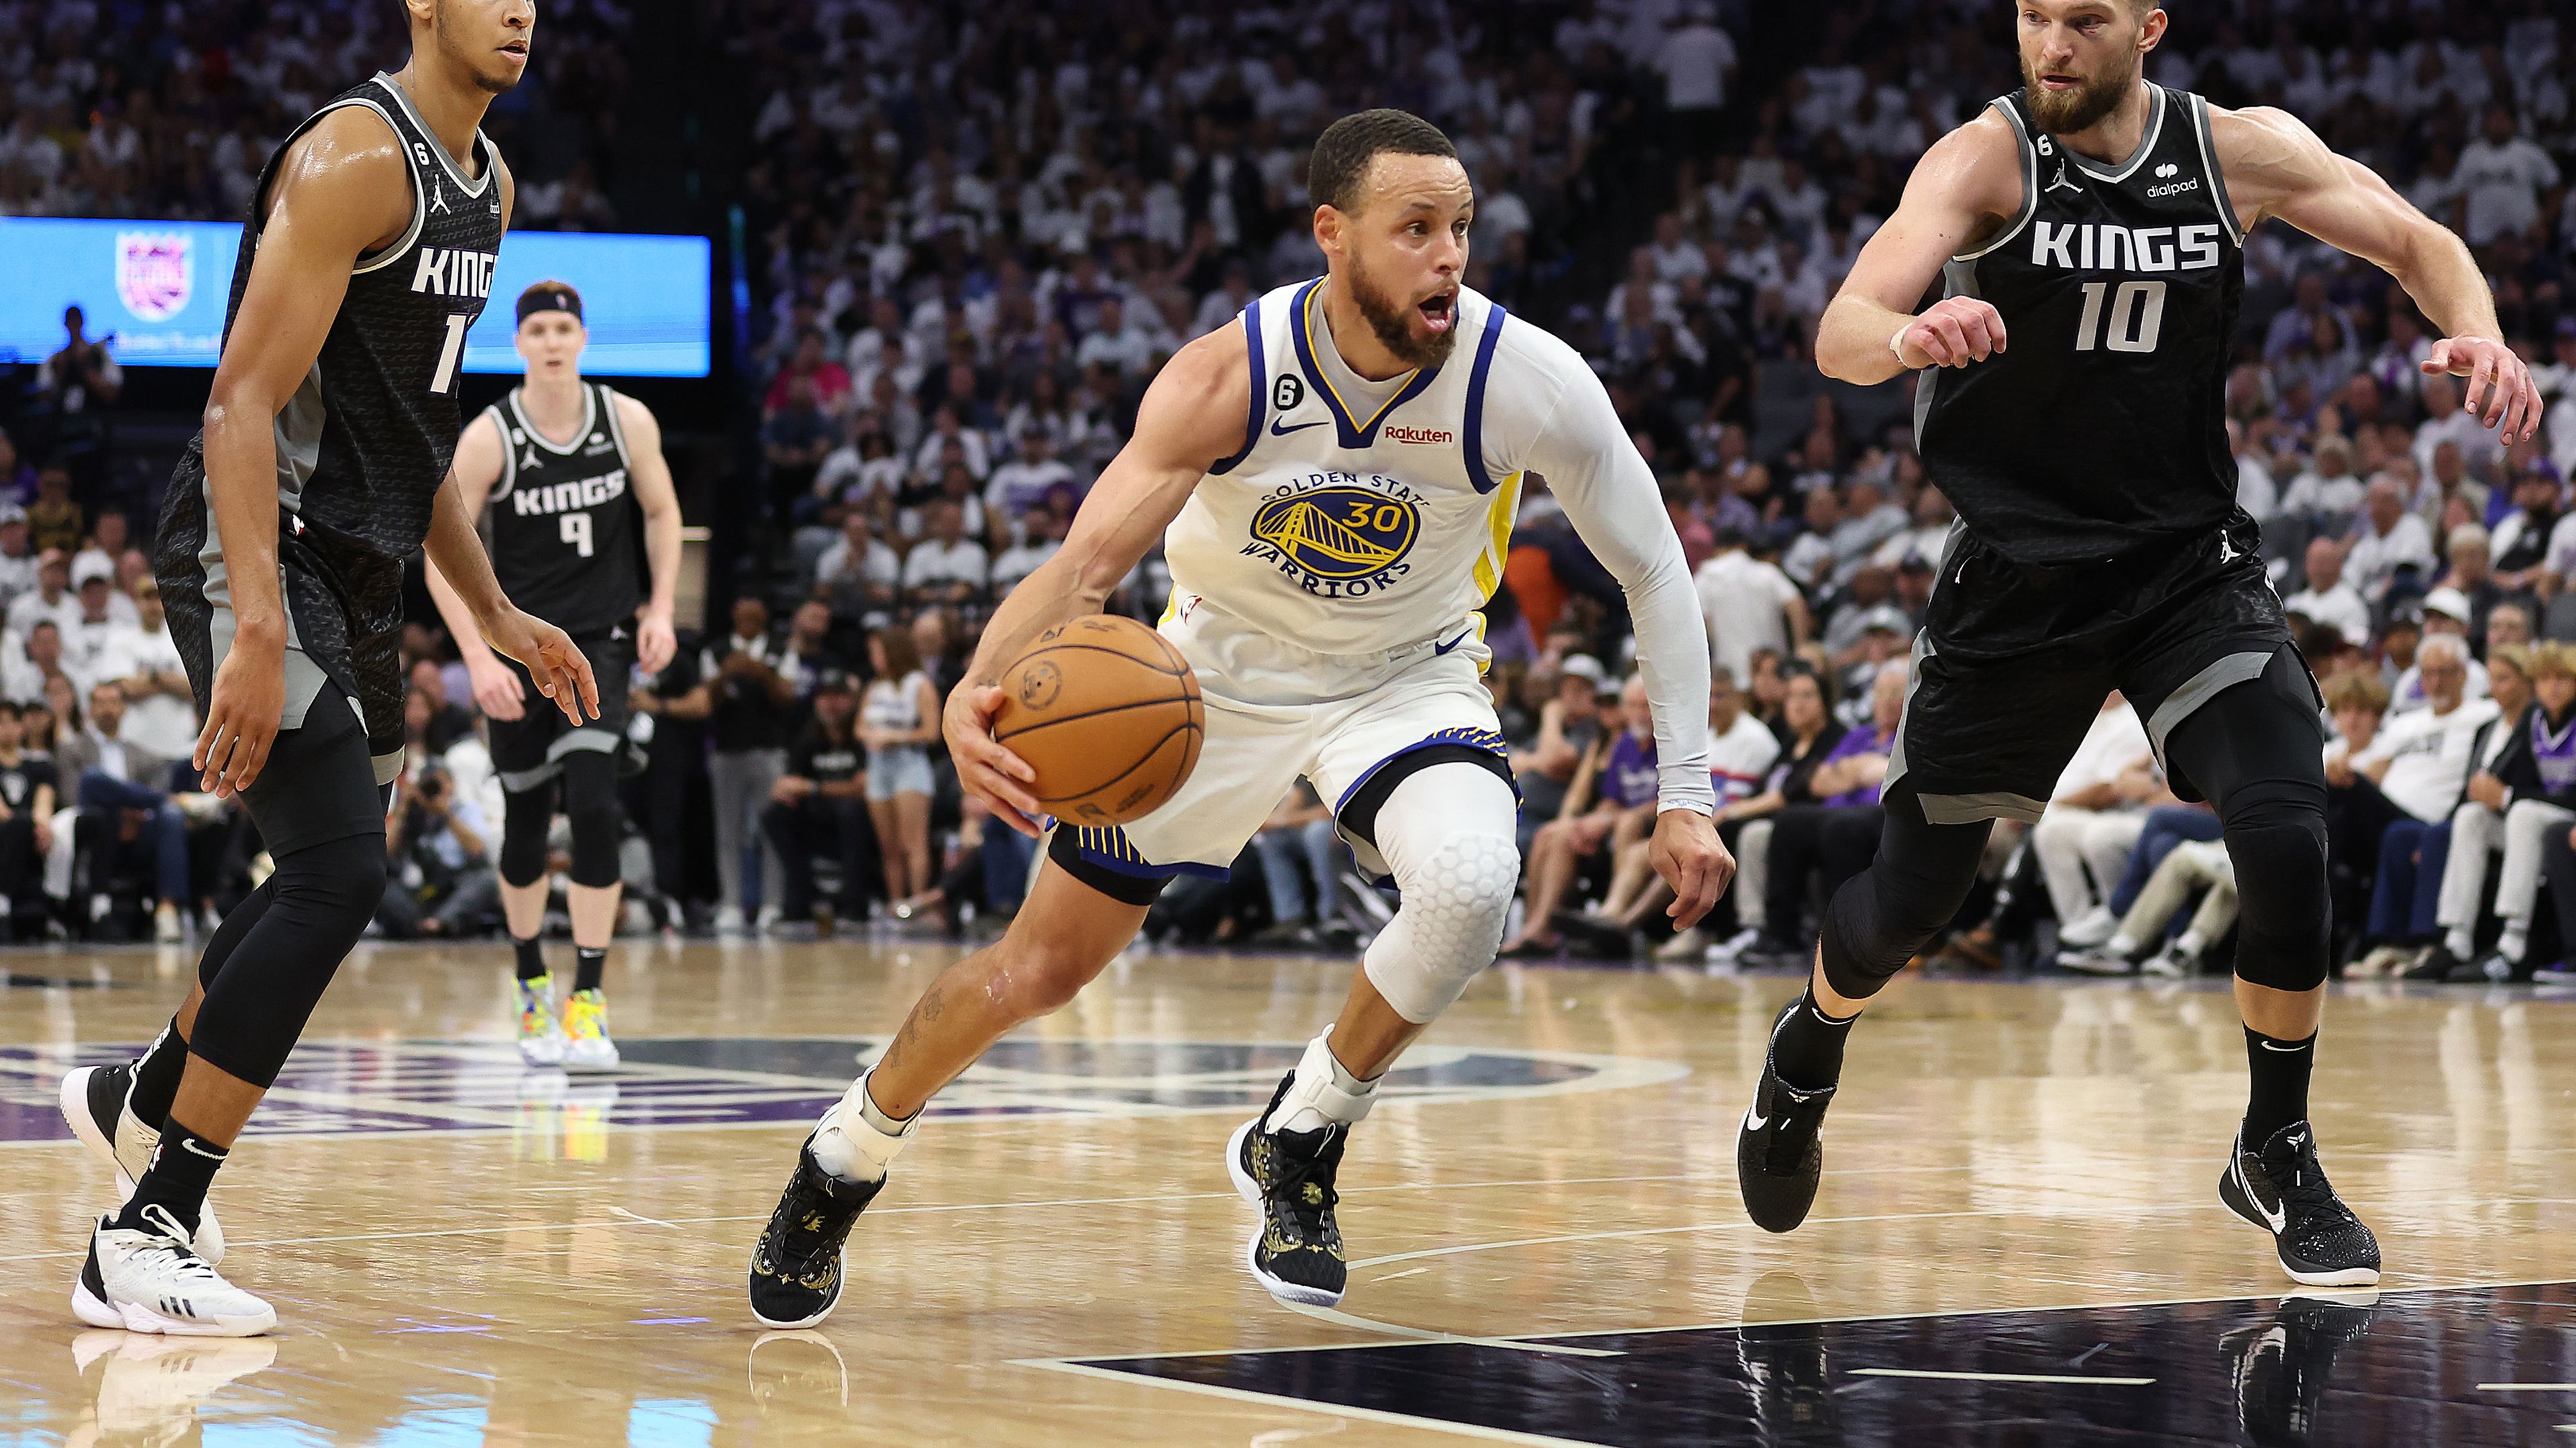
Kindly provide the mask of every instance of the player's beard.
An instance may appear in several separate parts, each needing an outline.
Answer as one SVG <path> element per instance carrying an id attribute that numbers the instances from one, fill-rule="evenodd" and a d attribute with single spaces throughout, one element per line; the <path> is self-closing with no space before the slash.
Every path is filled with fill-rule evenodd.
<path id="1" fill-rule="evenodd" d="M 2026 54 L 2021 58 L 2026 104 L 2041 131 L 2062 136 L 2084 131 L 2109 115 L 2122 102 L 2141 76 L 2144 53 L 2131 49 L 2127 63 L 2070 91 L 2054 92 L 2045 89 Z"/>
<path id="2" fill-rule="evenodd" d="M 1418 307 L 1408 300 L 1381 291 L 1372 284 L 1354 252 L 1346 268 L 1345 278 L 1353 300 L 1379 341 L 1400 360 L 1417 368 L 1442 366 L 1453 352 L 1457 333 L 1456 302 L 1452 301 L 1452 324 L 1446 329 L 1426 337 L 1411 330 L 1420 317 Z"/>
<path id="3" fill-rule="evenodd" d="M 449 0 L 435 0 L 434 21 L 441 50 L 449 62 L 471 74 L 476 85 L 490 94 L 498 95 L 514 88 L 525 73 L 524 64 L 515 72 L 492 63 L 488 56 L 478 58 L 467 53 L 456 41 Z"/>

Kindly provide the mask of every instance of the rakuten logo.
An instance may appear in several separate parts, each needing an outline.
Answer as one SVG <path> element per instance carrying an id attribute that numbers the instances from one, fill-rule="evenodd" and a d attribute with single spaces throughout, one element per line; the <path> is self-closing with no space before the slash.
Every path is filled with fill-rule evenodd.
<path id="1" fill-rule="evenodd" d="M 1385 428 L 1383 435 L 1391 442 L 1411 444 L 1448 444 L 1454 442 L 1454 433 L 1444 429 L 1423 429 L 1399 426 Z"/>

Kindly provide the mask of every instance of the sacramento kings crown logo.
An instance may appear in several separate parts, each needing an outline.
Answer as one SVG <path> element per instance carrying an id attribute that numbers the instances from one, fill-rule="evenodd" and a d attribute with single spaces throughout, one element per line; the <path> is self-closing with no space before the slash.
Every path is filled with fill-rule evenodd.
<path id="1" fill-rule="evenodd" d="M 193 248 L 190 236 L 177 232 L 120 232 L 117 236 L 117 283 L 120 300 L 128 311 L 139 320 L 151 323 L 163 322 L 185 310 L 193 291 Z"/>
<path id="2" fill-rule="evenodd" d="M 1419 514 L 1411 503 L 1357 487 L 1333 487 L 1271 500 L 1256 513 L 1251 526 L 1255 536 L 1278 550 L 1298 567 L 1318 579 L 1349 580 L 1368 577 L 1393 565 L 1409 552 L 1419 532 Z"/>

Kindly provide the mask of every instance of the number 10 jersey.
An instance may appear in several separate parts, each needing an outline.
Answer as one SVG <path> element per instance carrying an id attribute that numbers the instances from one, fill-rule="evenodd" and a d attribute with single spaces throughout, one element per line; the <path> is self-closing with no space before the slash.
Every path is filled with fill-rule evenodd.
<path id="1" fill-rule="evenodd" d="M 584 383 L 582 427 L 564 444 L 547 439 L 527 418 L 520 388 L 487 410 L 506 453 L 501 472 L 487 503 L 482 527 L 498 581 L 514 605 L 579 637 L 630 623 L 644 597 L 640 513 L 631 488 L 628 455 L 617 411 L 617 394 L 602 384 Z"/>
<path id="2" fill-rule="evenodd" d="M 2199 96 L 2148 85 L 2153 104 L 2143 142 L 2127 161 L 2110 167 L 2075 154 L 2036 126 L 2018 92 L 1992 102 L 2019 137 L 2024 178 L 2022 210 L 1999 236 L 1946 264 L 1943 294 L 1983 299 L 2002 314 L 2008 348 L 1963 368 L 1924 370 L 1916 397 L 1917 443 L 1927 471 L 1973 534 L 2018 563 L 2056 566 L 2100 560 L 2217 529 L 2235 514 L 2237 475 L 2225 428 L 2225 381 L 2243 288 L 2242 237 L 2210 139 L 2208 106 Z"/>

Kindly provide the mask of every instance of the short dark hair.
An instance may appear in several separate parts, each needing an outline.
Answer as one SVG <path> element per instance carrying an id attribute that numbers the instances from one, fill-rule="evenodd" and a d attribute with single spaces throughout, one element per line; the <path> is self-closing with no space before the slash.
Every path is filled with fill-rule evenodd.
<path id="1" fill-rule="evenodd" d="M 1456 158 L 1453 142 L 1435 125 L 1409 112 L 1384 107 L 1358 112 L 1331 123 L 1318 137 L 1311 155 L 1308 175 L 1311 204 L 1352 211 L 1372 159 L 1383 153 Z"/>

